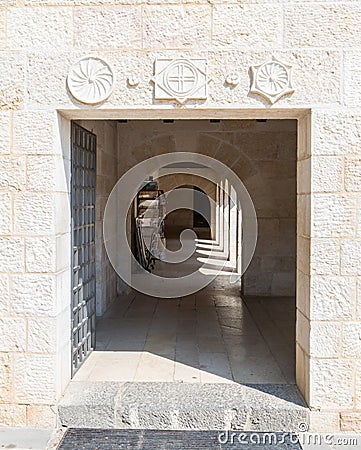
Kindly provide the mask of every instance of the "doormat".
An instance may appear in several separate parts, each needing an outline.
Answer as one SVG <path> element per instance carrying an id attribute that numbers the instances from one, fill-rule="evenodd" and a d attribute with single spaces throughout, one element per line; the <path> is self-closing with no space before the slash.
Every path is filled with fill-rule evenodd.
<path id="1" fill-rule="evenodd" d="M 196 450 L 205 449 L 209 450 L 230 449 L 242 449 L 263 450 L 267 449 L 282 450 L 302 450 L 295 433 L 271 432 L 215 431 L 176 430 L 153 430 L 101 429 L 69 428 L 58 446 L 58 450 L 118 450 L 122 449 L 133 450 L 139 449 L 144 450 Z"/>

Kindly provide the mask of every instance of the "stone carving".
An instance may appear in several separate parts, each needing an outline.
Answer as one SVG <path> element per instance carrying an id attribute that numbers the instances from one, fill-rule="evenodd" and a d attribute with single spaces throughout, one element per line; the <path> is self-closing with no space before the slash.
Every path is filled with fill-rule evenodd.
<path id="1" fill-rule="evenodd" d="M 106 100 L 112 92 L 115 79 L 112 69 L 104 60 L 96 57 L 86 57 L 81 59 L 71 67 L 67 79 L 68 88 L 73 97 L 81 103 L 90 104 L 97 104 Z"/>
<path id="2" fill-rule="evenodd" d="M 129 76 L 127 80 L 128 85 L 132 87 L 135 87 L 139 85 L 140 81 L 139 77 L 135 74 L 133 74 Z"/>
<path id="3" fill-rule="evenodd" d="M 158 58 L 155 62 L 155 75 L 152 80 L 155 85 L 155 91 L 154 96 L 156 100 L 175 100 L 182 104 L 189 100 L 205 100 L 207 97 L 207 61 L 204 59 L 186 59 L 182 58 L 171 60 L 173 59 Z"/>
<path id="4" fill-rule="evenodd" d="M 225 80 L 227 84 L 233 87 L 237 86 L 238 85 L 240 81 L 240 77 L 239 74 L 235 73 L 231 73 L 227 75 L 226 80 Z"/>
<path id="5" fill-rule="evenodd" d="M 260 65 L 251 67 L 252 75 L 252 83 L 250 92 L 260 95 L 266 99 L 269 103 L 273 104 L 279 100 L 283 96 L 294 92 L 291 82 L 291 75 L 292 67 L 281 62 L 274 58 L 273 59 Z"/>

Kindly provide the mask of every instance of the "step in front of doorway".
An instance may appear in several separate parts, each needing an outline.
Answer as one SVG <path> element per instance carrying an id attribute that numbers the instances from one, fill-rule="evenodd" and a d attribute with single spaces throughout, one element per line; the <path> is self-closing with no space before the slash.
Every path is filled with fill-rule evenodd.
<path id="1" fill-rule="evenodd" d="M 101 382 L 71 382 L 58 407 L 61 424 L 66 427 L 87 428 L 99 428 L 171 430 L 235 430 L 258 431 L 284 431 L 293 432 L 304 431 L 308 428 L 309 418 L 309 410 L 295 385 L 242 385 L 227 383 L 210 383 L 206 384 L 146 382 L 142 383 L 131 382 L 127 383 Z"/>

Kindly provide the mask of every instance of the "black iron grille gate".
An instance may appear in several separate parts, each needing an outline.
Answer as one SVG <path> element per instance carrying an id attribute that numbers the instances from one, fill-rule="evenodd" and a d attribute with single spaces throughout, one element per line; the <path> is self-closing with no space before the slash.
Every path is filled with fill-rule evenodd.
<path id="1" fill-rule="evenodd" d="M 96 306 L 95 293 L 95 211 L 96 185 L 96 136 L 78 125 L 72 122 L 72 133 L 71 196 L 72 220 L 72 263 L 73 267 L 72 274 L 72 375 L 76 372 L 95 347 L 95 310 Z"/>

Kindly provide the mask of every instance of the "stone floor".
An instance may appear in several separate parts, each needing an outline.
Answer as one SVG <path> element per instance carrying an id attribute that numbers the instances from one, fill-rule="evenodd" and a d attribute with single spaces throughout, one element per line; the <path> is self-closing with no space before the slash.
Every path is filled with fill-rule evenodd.
<path id="1" fill-rule="evenodd" d="M 159 299 L 136 293 L 120 298 L 97 324 L 97 347 L 76 375 L 73 381 L 107 381 L 170 382 L 174 381 L 196 383 L 295 383 L 294 331 L 295 327 L 294 298 L 240 298 L 238 290 L 233 288 L 225 289 L 224 281 L 216 280 L 211 286 L 194 295 L 176 299 Z"/>

